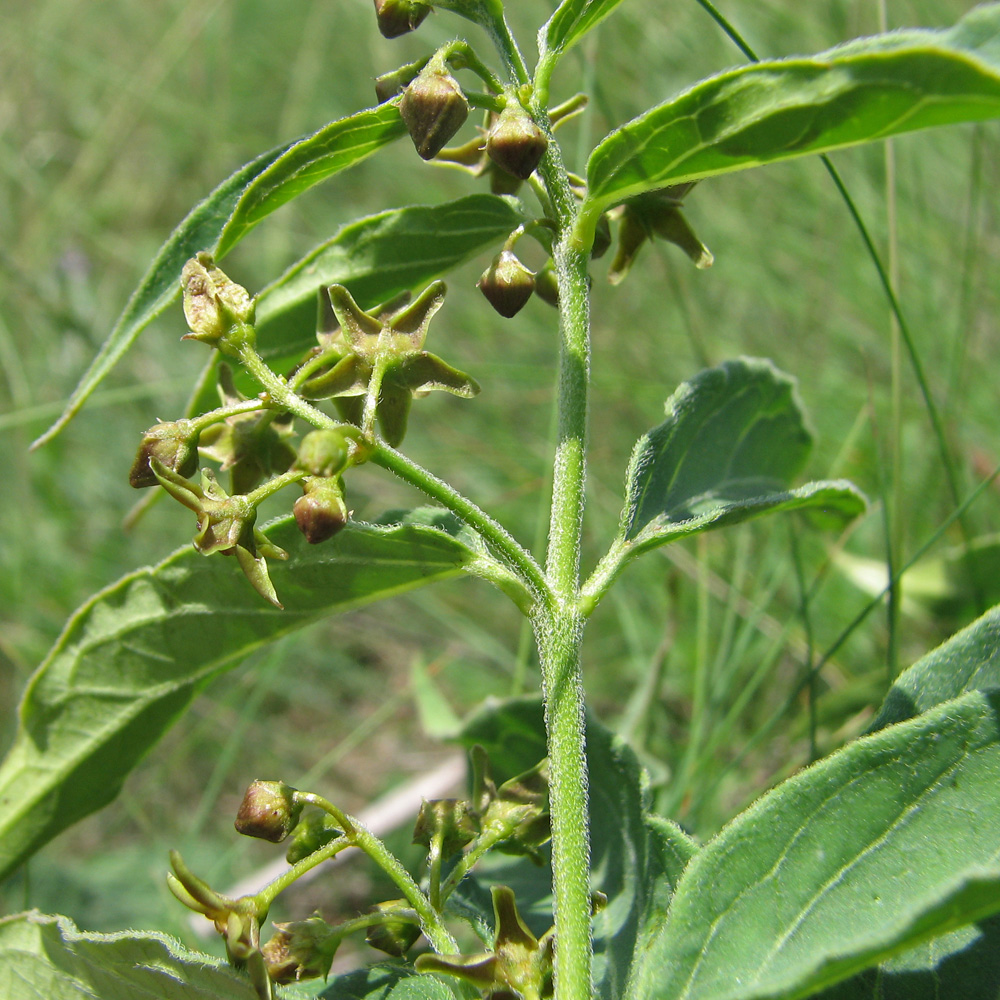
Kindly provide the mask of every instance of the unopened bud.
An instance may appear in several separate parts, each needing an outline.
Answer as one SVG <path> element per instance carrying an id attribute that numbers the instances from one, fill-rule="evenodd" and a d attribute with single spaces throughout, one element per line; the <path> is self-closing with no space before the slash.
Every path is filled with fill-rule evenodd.
<path id="1" fill-rule="evenodd" d="M 319 429 L 307 433 L 299 446 L 296 467 L 312 476 L 328 478 L 339 474 L 346 468 L 349 456 L 347 440 L 340 431 L 333 429 Z"/>
<path id="2" fill-rule="evenodd" d="M 498 313 L 506 318 L 510 318 L 517 314 L 527 302 L 535 288 L 535 276 L 518 259 L 511 250 L 502 250 L 479 280 L 478 285 L 483 294 Z"/>
<path id="3" fill-rule="evenodd" d="M 548 146 L 548 140 L 543 132 L 520 105 L 513 100 L 508 103 L 490 129 L 487 137 L 486 150 L 490 159 L 508 173 L 522 180 L 527 180 L 538 166 Z"/>
<path id="4" fill-rule="evenodd" d="M 304 494 L 292 506 L 297 526 L 310 544 L 317 544 L 328 539 L 341 530 L 347 522 L 349 515 L 340 485 L 336 478 L 310 477 L 303 481 Z"/>
<path id="5" fill-rule="evenodd" d="M 430 6 L 417 0 L 374 0 L 375 11 L 380 32 L 386 38 L 394 38 L 416 29 L 431 11 Z"/>
<path id="6" fill-rule="evenodd" d="M 431 850 L 438 843 L 441 856 L 447 858 L 457 853 L 475 838 L 477 831 L 475 822 L 469 803 L 453 799 L 442 799 L 423 802 L 415 824 L 413 842 Z"/>
<path id="7" fill-rule="evenodd" d="M 303 804 L 295 802 L 295 789 L 280 781 L 256 780 L 247 788 L 235 822 L 236 829 L 241 834 L 277 843 L 285 839 L 296 826 Z"/>
<path id="8" fill-rule="evenodd" d="M 366 941 L 370 946 L 395 957 L 403 957 L 421 935 L 420 925 L 412 918 L 401 919 L 388 919 L 384 922 L 371 926 L 366 933 Z M 373 911 L 390 915 L 395 911 L 403 911 L 409 906 L 405 900 L 395 900 L 375 905 Z"/>
<path id="9" fill-rule="evenodd" d="M 156 425 L 144 434 L 129 476 L 129 484 L 136 489 L 158 485 L 158 481 L 150 467 L 150 459 L 154 458 L 164 466 L 185 478 L 189 478 L 198 469 L 198 433 L 187 419 L 174 422 L 165 422 Z"/>
<path id="10" fill-rule="evenodd" d="M 414 79 L 418 72 L 417 68 L 411 64 L 378 76 L 375 80 L 375 91 L 379 103 L 383 103 L 401 94 L 407 85 Z"/>
<path id="11" fill-rule="evenodd" d="M 535 292 L 542 300 L 551 306 L 557 308 L 559 303 L 558 282 L 552 261 L 550 260 L 535 274 Z"/>
<path id="12" fill-rule="evenodd" d="M 444 147 L 463 125 L 469 115 L 469 106 L 458 82 L 445 70 L 432 62 L 407 86 L 400 103 L 400 113 L 418 153 L 425 160 L 431 159 Z"/>

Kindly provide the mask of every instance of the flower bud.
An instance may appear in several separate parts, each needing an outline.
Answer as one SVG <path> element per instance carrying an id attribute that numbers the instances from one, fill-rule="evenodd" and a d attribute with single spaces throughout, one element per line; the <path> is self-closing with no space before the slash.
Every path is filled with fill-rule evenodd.
<path id="1" fill-rule="evenodd" d="M 417 0 L 374 0 L 375 11 L 380 32 L 386 38 L 394 38 L 416 29 L 431 11 L 430 6 Z"/>
<path id="2" fill-rule="evenodd" d="M 276 932 L 261 948 L 270 979 L 279 984 L 286 984 L 302 980 L 327 976 L 334 956 L 342 936 L 317 913 L 305 920 L 273 924 Z"/>
<path id="3" fill-rule="evenodd" d="M 336 478 L 310 477 L 303 481 L 304 494 L 292 506 L 297 526 L 310 544 L 317 544 L 330 538 L 344 527 L 349 517 L 340 484 Z"/>
<path id="4" fill-rule="evenodd" d="M 236 325 L 252 324 L 254 316 L 254 301 L 245 288 L 235 283 L 216 266 L 208 253 L 200 253 L 185 264 L 181 276 L 184 314 L 191 333 L 184 339 L 196 339 L 212 344 L 229 334 Z"/>
<path id="5" fill-rule="evenodd" d="M 548 139 L 518 102 L 510 100 L 490 129 L 487 137 L 486 151 L 491 160 L 508 173 L 522 180 L 527 180 L 538 166 L 548 146 Z"/>
<path id="6" fill-rule="evenodd" d="M 411 918 L 407 919 L 391 919 L 379 924 L 371 926 L 366 933 L 366 941 L 370 946 L 395 957 L 403 957 L 421 935 L 420 925 Z M 394 900 L 378 904 L 373 908 L 373 912 L 391 913 L 396 910 L 406 910 L 409 904 L 404 900 Z"/>
<path id="7" fill-rule="evenodd" d="M 159 423 L 144 434 L 129 476 L 129 484 L 136 489 L 158 485 L 158 481 L 150 467 L 150 458 L 154 458 L 164 466 L 185 478 L 191 477 L 198 467 L 198 431 L 192 429 L 191 421 L 182 420 L 175 422 Z"/>
<path id="8" fill-rule="evenodd" d="M 535 292 L 542 300 L 551 306 L 557 308 L 559 303 L 558 284 L 553 263 L 551 259 L 535 274 Z"/>
<path id="9" fill-rule="evenodd" d="M 295 463 L 296 467 L 312 476 L 328 478 L 339 474 L 346 468 L 349 456 L 347 440 L 340 431 L 333 429 L 318 429 L 306 434 L 299 447 L 298 456 Z"/>
<path id="10" fill-rule="evenodd" d="M 293 830 L 286 853 L 286 860 L 291 866 L 325 846 L 342 833 L 328 814 L 313 812 L 300 820 Z"/>
<path id="11" fill-rule="evenodd" d="M 449 141 L 463 125 L 469 115 L 469 106 L 458 82 L 441 66 L 432 62 L 407 86 L 400 103 L 400 113 L 418 153 L 425 160 L 432 159 Z"/>
<path id="12" fill-rule="evenodd" d="M 408 65 L 376 77 L 374 82 L 376 95 L 380 104 L 392 99 L 403 92 L 406 86 L 417 76 L 417 69 L 413 65 Z"/>
<path id="13" fill-rule="evenodd" d="M 235 822 L 236 830 L 241 834 L 277 843 L 285 839 L 296 826 L 303 804 L 295 802 L 295 789 L 280 781 L 256 780 L 247 788 Z"/>
<path id="14" fill-rule="evenodd" d="M 444 859 L 453 856 L 474 839 L 477 833 L 475 820 L 468 802 L 451 799 L 442 799 L 423 802 L 415 824 L 413 842 L 432 850 L 438 842 L 440 854 Z"/>
<path id="15" fill-rule="evenodd" d="M 502 250 L 479 280 L 478 287 L 496 311 L 505 318 L 512 318 L 525 305 L 535 288 L 535 276 L 518 259 L 511 250 Z"/>

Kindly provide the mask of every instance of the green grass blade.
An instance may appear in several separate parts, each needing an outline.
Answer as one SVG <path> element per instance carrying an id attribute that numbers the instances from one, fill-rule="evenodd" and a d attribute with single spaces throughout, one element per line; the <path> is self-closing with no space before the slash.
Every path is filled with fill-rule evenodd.
<path id="1" fill-rule="evenodd" d="M 971 692 L 912 720 L 859 740 L 782 784 L 741 815 L 695 856 L 678 885 L 667 916 L 643 960 L 635 996 L 660 1000 L 797 1000 L 929 939 L 1000 910 L 1000 802 L 994 792 L 1000 772 L 1000 701 L 996 693 Z"/>
<path id="2" fill-rule="evenodd" d="M 203 685 L 222 670 L 236 666 L 249 652 L 317 619 L 458 574 L 477 555 L 459 539 L 426 524 L 408 523 L 385 527 L 352 523 L 328 543 L 309 547 L 290 517 L 273 524 L 267 536 L 291 554 L 286 562 L 274 561 L 269 572 L 288 609 L 280 612 L 262 601 L 228 559 L 203 557 L 188 547 L 158 565 L 131 573 L 81 606 L 28 686 L 20 708 L 20 724 L 12 747 L 0 768 L 0 878 L 9 873 L 55 834 L 114 799 L 128 773 L 186 708 Z"/>
<path id="3" fill-rule="evenodd" d="M 636 195 L 669 185 L 863 143 L 921 128 L 1000 116 L 1000 4 L 988 4 L 973 11 L 950 30 L 894 32 L 851 42 L 813 57 L 761 62 L 713 76 L 673 99 L 651 109 L 609 135 L 592 153 L 587 168 L 589 195 L 582 213 L 592 220 L 606 207 Z"/>

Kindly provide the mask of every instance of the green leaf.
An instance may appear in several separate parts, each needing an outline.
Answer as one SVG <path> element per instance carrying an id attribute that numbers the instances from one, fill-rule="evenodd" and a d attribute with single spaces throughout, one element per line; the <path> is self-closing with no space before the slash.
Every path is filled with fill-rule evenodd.
<path id="1" fill-rule="evenodd" d="M 333 977 L 327 982 L 315 980 L 284 987 L 281 992 L 282 1000 L 377 1000 L 454 1000 L 454 994 L 444 981 L 434 976 L 418 974 L 404 966 L 381 963 L 367 968 Z"/>
<path id="2" fill-rule="evenodd" d="M 939 704 L 974 690 L 987 691 L 1000 688 L 1000 606 L 994 608 L 907 669 L 894 682 L 870 728 L 873 732 L 927 711 Z"/>
<path id="3" fill-rule="evenodd" d="M 953 1000 L 996 1000 L 1000 981 L 1000 917 L 994 917 L 931 941 L 816 995 L 816 1000 Z"/>
<path id="4" fill-rule="evenodd" d="M 205 558 L 188 546 L 158 565 L 132 573 L 96 595 L 76 612 L 56 645 L 34 675 L 22 700 L 18 734 L 0 769 L 0 879 L 11 872 L 34 851 L 65 828 L 113 800 L 127 774 L 179 716 L 209 679 L 235 665 L 252 650 L 323 617 L 458 574 L 477 554 L 462 541 L 435 527 L 409 523 L 383 527 L 352 522 L 327 543 L 309 547 L 289 517 L 270 525 L 268 539 L 290 552 L 288 562 L 272 562 L 269 573 L 287 608 L 282 612 L 265 603 L 247 584 L 233 561 L 220 556 Z"/>
<path id="5" fill-rule="evenodd" d="M 943 704 L 910 721 L 858 740 L 778 786 L 738 817 L 696 855 L 681 878 L 667 916 L 639 961 L 634 995 L 645 1000 L 791 1000 L 807 996 L 894 955 L 1000 910 L 1000 798 L 995 794 L 1000 772 L 1000 694 L 976 691 Z"/>
<path id="6" fill-rule="evenodd" d="M 695 851 L 695 843 L 674 824 L 648 814 L 646 779 L 633 752 L 620 738 L 588 714 L 586 736 L 590 789 L 592 888 L 608 895 L 608 905 L 594 917 L 595 962 L 594 975 L 599 997 L 622 997 L 635 951 L 641 946 L 640 927 L 648 926 L 664 913 L 673 886 Z M 542 704 L 536 696 L 490 703 L 469 719 L 458 739 L 468 747 L 478 743 L 486 748 L 498 782 L 534 766 L 546 754 Z M 495 854 L 484 863 L 481 875 L 463 888 L 468 903 L 478 902 L 483 920 L 493 922 L 489 894 L 484 890 L 476 897 L 475 890 L 480 881 L 501 882 L 514 888 L 519 909 L 535 933 L 542 933 L 553 923 L 549 876 L 524 859 L 500 859 Z"/>
<path id="7" fill-rule="evenodd" d="M 363 160 L 388 143 L 407 133 L 395 102 L 388 102 L 331 123 L 318 131 L 294 144 L 266 170 L 259 175 L 242 195 L 218 241 L 215 253 L 220 258 L 236 245 L 249 230 L 269 214 L 321 181 Z"/>
<path id="8" fill-rule="evenodd" d="M 815 482 L 791 491 L 786 488 L 804 464 L 812 443 L 792 379 L 763 359 L 739 359 L 702 372 L 679 387 L 666 403 L 667 420 L 640 439 L 632 454 L 626 478 L 626 503 L 621 520 L 623 539 L 639 552 L 680 536 L 738 522 L 771 511 L 809 508 L 840 522 L 864 511 L 864 499 L 848 482 Z"/>
<path id="9" fill-rule="evenodd" d="M 564 0 L 543 27 L 540 34 L 542 45 L 542 55 L 560 54 L 566 51 L 616 8 L 623 0 Z"/>
<path id="10" fill-rule="evenodd" d="M 899 31 L 854 41 L 812 57 L 761 62 L 713 76 L 611 133 L 594 149 L 587 166 L 589 193 L 583 213 L 592 219 L 609 206 L 645 191 L 809 154 L 822 153 L 927 127 L 988 119 L 1000 115 L 1000 3 L 975 8 L 952 29 Z"/>
<path id="11" fill-rule="evenodd" d="M 217 1000 L 257 1000 L 249 981 L 218 960 L 187 950 L 178 942 L 162 934 L 139 932 L 104 934 L 80 932 L 68 918 L 47 916 L 34 911 L 0 919 L 0 995 L 11 1000 Z"/>
<path id="12" fill-rule="evenodd" d="M 144 328 L 180 294 L 179 280 L 184 263 L 198 251 L 208 251 L 219 260 L 262 218 L 319 181 L 366 158 L 382 146 L 406 133 L 397 109 L 391 102 L 332 123 L 306 138 L 279 147 L 255 159 L 224 181 L 181 222 L 160 250 L 56 422 L 34 443 L 36 448 L 58 434 L 76 414 L 93 391 L 120 360 Z"/>

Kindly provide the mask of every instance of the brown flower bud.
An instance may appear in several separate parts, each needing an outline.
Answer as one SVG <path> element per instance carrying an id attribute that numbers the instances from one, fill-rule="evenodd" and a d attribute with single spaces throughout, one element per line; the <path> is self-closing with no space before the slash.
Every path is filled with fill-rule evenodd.
<path id="1" fill-rule="evenodd" d="M 432 61 L 406 88 L 400 103 L 400 113 L 418 153 L 425 160 L 432 159 L 451 139 L 466 121 L 469 113 L 469 106 L 458 82 L 443 68 Z"/>
<path id="2" fill-rule="evenodd" d="M 386 38 L 394 38 L 416 29 L 431 11 L 430 6 L 417 0 L 374 0 L 375 11 L 380 32 Z"/>
<path id="3" fill-rule="evenodd" d="M 486 151 L 491 160 L 508 173 L 522 180 L 527 180 L 538 166 L 548 146 L 548 140 L 543 132 L 516 101 L 510 101 L 500 114 L 490 129 L 487 137 Z"/>
<path id="4" fill-rule="evenodd" d="M 236 831 L 244 835 L 277 843 L 285 839 L 296 826 L 303 804 L 295 802 L 295 789 L 280 781 L 257 780 L 248 785 L 235 822 Z"/>
<path id="5" fill-rule="evenodd" d="M 529 299 L 535 287 L 535 276 L 518 259 L 511 250 L 503 250 L 495 259 L 479 280 L 478 287 L 496 311 L 507 319 L 517 314 Z"/>
<path id="6" fill-rule="evenodd" d="M 292 506 L 297 526 L 310 544 L 317 544 L 328 539 L 341 530 L 347 522 L 349 515 L 339 483 L 336 478 L 310 477 L 303 481 L 304 494 Z"/>
<path id="7" fill-rule="evenodd" d="M 150 458 L 154 458 L 164 466 L 187 479 L 198 469 L 198 455 L 197 448 L 199 435 L 188 419 L 174 422 L 165 422 L 156 425 L 144 434 L 129 476 L 129 484 L 136 489 L 158 485 L 158 481 L 149 464 Z"/>

